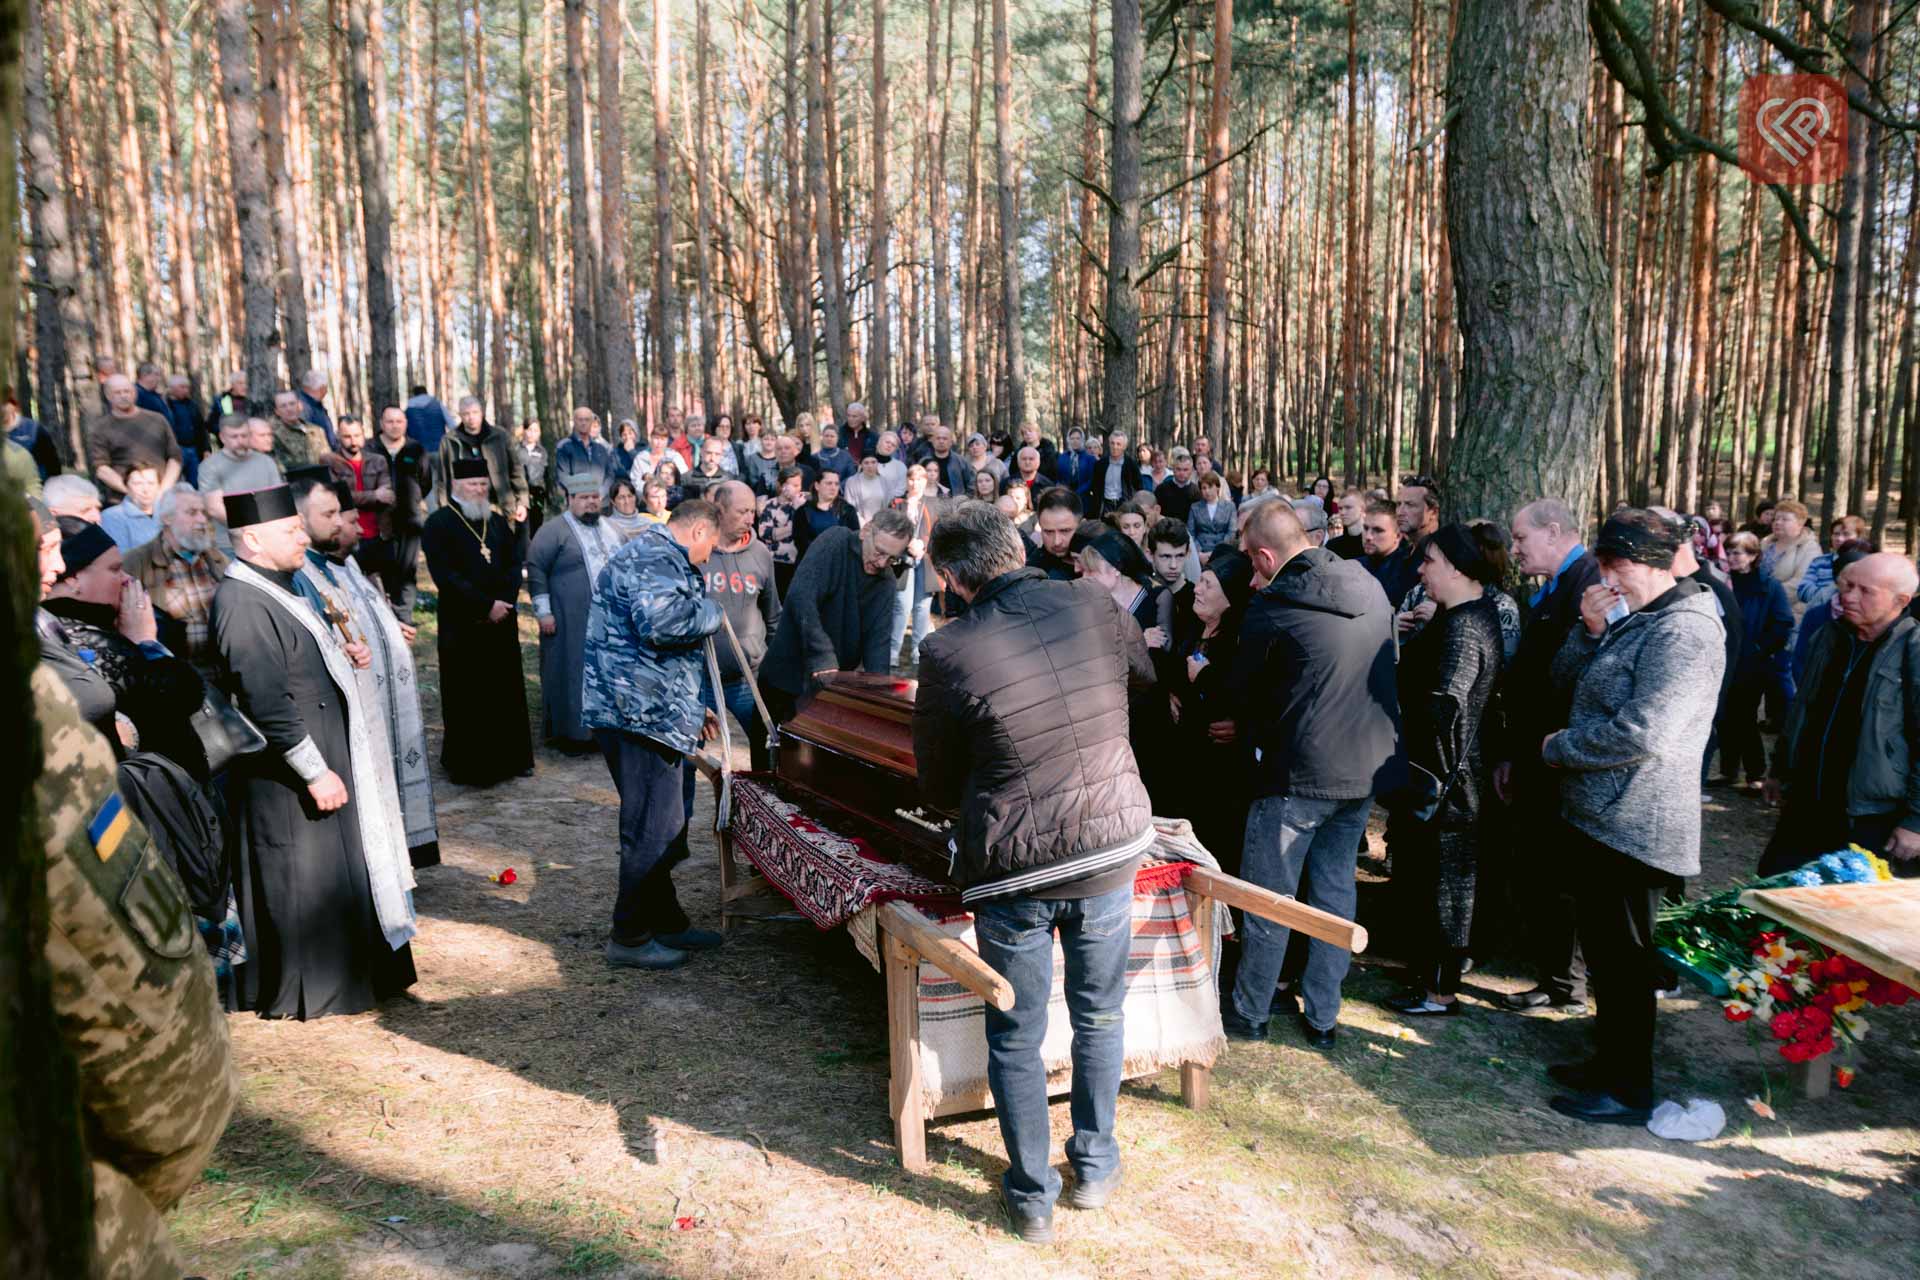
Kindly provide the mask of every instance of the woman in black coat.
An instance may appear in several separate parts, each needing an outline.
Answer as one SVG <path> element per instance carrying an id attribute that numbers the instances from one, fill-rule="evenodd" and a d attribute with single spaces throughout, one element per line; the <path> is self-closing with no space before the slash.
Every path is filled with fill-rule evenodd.
<path id="1" fill-rule="evenodd" d="M 1234 719 L 1225 683 L 1236 653 L 1241 617 L 1252 592 L 1250 563 L 1236 552 L 1223 552 L 1211 561 L 1193 590 L 1190 609 L 1176 609 L 1168 661 L 1158 666 L 1167 691 L 1174 733 L 1171 760 L 1174 802 L 1171 812 L 1189 818 L 1200 841 L 1228 871 L 1237 875 L 1252 790 L 1244 749 L 1236 742 L 1215 739 L 1213 725 Z"/>
<path id="2" fill-rule="evenodd" d="M 1134 540 L 1112 527 L 1095 535 L 1078 553 L 1082 576 L 1106 588 L 1119 607 L 1138 624 L 1157 674 L 1166 668 L 1173 619 L 1172 592 L 1152 578 L 1151 564 Z M 1170 718 L 1166 698 L 1156 690 L 1135 694 L 1130 700 L 1130 736 L 1141 777 L 1155 805 L 1155 812 L 1174 812 L 1174 780 L 1170 772 Z"/>
<path id="3" fill-rule="evenodd" d="M 1758 719 L 1766 691 L 1784 677 L 1795 624 L 1789 599 L 1778 581 L 1760 567 L 1760 541 L 1745 530 L 1731 536 L 1725 547 L 1730 569 L 1730 584 L 1744 623 L 1741 648 L 1725 700 L 1719 727 L 1721 785 L 1737 785 L 1744 766 L 1747 788 L 1758 794 L 1767 770 L 1766 749 Z M 1815 614 L 1802 625 L 1818 627 L 1826 618 Z"/>
<path id="4" fill-rule="evenodd" d="M 840 496 L 841 477 L 833 471 L 823 469 L 815 480 L 813 497 L 795 513 L 793 525 L 794 536 L 799 558 L 803 558 L 814 540 L 832 527 L 844 527 L 858 532 L 860 525 L 857 511 Z"/>
<path id="5" fill-rule="evenodd" d="M 1442 789 L 1437 811 L 1426 822 L 1399 814 L 1394 828 L 1394 873 L 1412 902 L 1428 913 L 1429 925 L 1415 962 L 1413 987 L 1386 1002 L 1390 1008 L 1414 1016 L 1451 1015 L 1465 1011 L 1457 995 L 1470 939 L 1480 851 L 1484 726 L 1503 661 L 1502 631 L 1492 584 L 1498 579 L 1499 561 L 1488 554 L 1498 542 L 1493 535 L 1455 523 L 1442 527 L 1422 545 L 1419 578 L 1440 612 L 1403 646 L 1397 675 L 1404 747 L 1409 761 L 1437 777 Z"/>

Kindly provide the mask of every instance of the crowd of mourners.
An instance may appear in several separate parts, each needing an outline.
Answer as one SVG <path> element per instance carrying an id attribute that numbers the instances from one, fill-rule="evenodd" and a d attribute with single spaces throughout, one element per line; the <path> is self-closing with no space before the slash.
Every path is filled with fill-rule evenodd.
<path id="1" fill-rule="evenodd" d="M 1362 856 L 1388 872 L 1393 926 L 1378 946 L 1407 960 L 1407 989 L 1386 1003 L 1404 1018 L 1461 1016 L 1473 961 L 1522 940 L 1535 985 L 1495 1001 L 1511 1010 L 1597 1007 L 1593 1058 L 1554 1067 L 1560 1112 L 1592 1122 L 1643 1123 L 1651 1106 L 1656 995 L 1675 984 L 1652 944 L 1659 903 L 1700 872 L 1702 789 L 1716 786 L 1779 808 L 1759 869 L 1776 873 L 1853 842 L 1886 855 L 1900 875 L 1920 870 L 1920 639 L 1914 561 L 1876 548 L 1862 518 L 1845 514 L 1822 534 L 1798 500 L 1764 501 L 1737 527 L 1714 502 L 1700 515 L 1636 506 L 1582 519 L 1573 495 L 1539 495 L 1511 512 L 1454 513 L 1434 477 L 1408 474 L 1390 488 L 1280 483 L 1263 467 L 1228 475 L 1205 436 L 1169 449 L 1099 433 L 959 435 L 929 414 L 888 428 L 849 404 L 843 424 L 799 412 L 785 431 L 752 414 L 665 412 L 645 430 L 580 408 L 551 448 L 536 423 L 496 427 L 471 396 L 450 411 L 422 387 L 369 424 L 328 411 L 325 373 L 257 399 L 239 373 L 208 408 L 185 378 L 98 362 L 101 409 L 71 470 L 48 432 L 7 402 L 6 471 L 33 499 L 41 537 L 41 657 L 115 754 L 121 791 L 179 867 L 229 1008 L 301 1018 L 363 1009 L 412 983 L 413 870 L 439 860 L 425 733 L 411 650 L 420 608 L 436 616 L 446 778 L 488 786 L 534 771 L 518 622 L 524 592 L 540 639 L 540 738 L 557 751 L 603 755 L 620 792 L 621 871 L 608 958 L 616 967 L 673 968 L 721 942 L 680 907 L 669 872 L 685 855 L 693 779 L 683 760 L 729 715 L 764 770 L 771 730 L 833 671 L 917 673 L 924 647 L 990 590 L 942 572 L 934 550 L 950 515 L 996 509 L 1016 531 L 1027 578 L 1090 583 L 1110 598 L 1146 657 L 1127 692 L 1127 738 L 1154 815 L 1184 818 L 1230 872 L 1343 917 L 1355 916 Z M 1317 1049 L 1335 1043 L 1348 953 L 1251 916 L 1224 962 L 1222 1018 L 1230 1037 L 1259 1040 L 1283 1016 Z M 714 637 L 711 667 L 660 655 Z M 436 593 L 427 605 L 415 589 L 423 557 Z"/>

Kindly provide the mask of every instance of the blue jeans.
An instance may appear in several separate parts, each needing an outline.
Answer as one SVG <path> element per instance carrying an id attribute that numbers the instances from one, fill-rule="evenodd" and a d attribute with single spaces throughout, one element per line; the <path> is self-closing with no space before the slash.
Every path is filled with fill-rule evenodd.
<path id="1" fill-rule="evenodd" d="M 1308 904 L 1351 921 L 1355 915 L 1357 848 L 1371 809 L 1372 799 L 1326 800 L 1284 796 L 1256 799 L 1249 812 L 1241 871 L 1241 877 L 1281 895 L 1295 894 L 1304 869 L 1310 873 Z M 1239 1016 L 1256 1025 L 1266 1024 L 1292 930 L 1248 913 L 1244 919 L 1243 949 L 1232 999 Z M 1330 1029 L 1338 1019 L 1341 985 L 1352 958 L 1345 949 L 1313 939 L 1301 985 L 1305 1017 L 1319 1030 Z"/>
<path id="2" fill-rule="evenodd" d="M 914 579 L 917 573 L 910 569 L 903 576 L 903 585 L 898 594 L 893 620 L 891 636 L 890 662 L 897 667 L 902 642 L 906 635 L 908 618 L 911 614 L 913 628 L 913 651 L 911 661 L 917 663 L 920 645 L 931 632 L 931 595 L 916 596 Z"/>
<path id="3" fill-rule="evenodd" d="M 1082 1183 L 1103 1180 L 1118 1170 L 1119 1154 L 1114 1129 L 1124 1055 L 1122 1013 L 1132 917 L 1132 890 L 1130 884 L 1103 895 L 1081 899 L 1044 899 L 1022 896 L 982 905 L 974 912 L 980 957 L 1013 986 L 1017 1001 L 1010 1012 L 987 1007 L 988 1078 L 1010 1166 L 1002 1182 L 1006 1198 L 1018 1210 L 1040 1212 L 1051 1207 L 1062 1185 L 1050 1162 L 1050 1125 L 1046 1073 L 1041 1057 L 1053 977 L 1052 942 L 1057 927 L 1065 961 L 1066 1000 L 1073 1032 L 1070 1110 L 1074 1131 L 1064 1150 Z"/>

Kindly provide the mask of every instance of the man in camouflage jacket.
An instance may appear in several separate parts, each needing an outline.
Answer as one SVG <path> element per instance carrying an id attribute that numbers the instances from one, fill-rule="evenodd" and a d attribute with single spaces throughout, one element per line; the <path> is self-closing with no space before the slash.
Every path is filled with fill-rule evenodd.
<path id="1" fill-rule="evenodd" d="M 684 500 L 665 525 L 648 528 L 612 556 L 594 583 L 586 634 L 581 718 L 593 731 L 620 795 L 620 876 L 607 961 L 615 967 L 665 969 L 686 963 L 688 949 L 718 947 L 719 934 L 693 928 L 677 901 L 669 870 L 686 856 L 686 810 L 682 797 L 683 756 L 697 749 L 704 732 L 705 642 L 719 629 L 723 615 L 720 605 L 707 597 L 700 570 L 718 541 L 718 510 L 708 500 Z"/>
<path id="2" fill-rule="evenodd" d="M 207 1164 L 237 1097 L 228 1037 L 212 971 L 183 888 L 170 864 L 117 793 L 114 755 L 103 737 L 82 719 L 76 704 L 52 669 L 42 664 L 31 678 L 45 759 L 35 794 L 47 856 L 49 919 L 47 953 L 62 1036 L 78 1064 L 94 1193 L 92 1277 L 96 1280 L 141 1280 L 182 1275 L 182 1263 L 167 1236 L 161 1216 L 194 1184 Z"/>

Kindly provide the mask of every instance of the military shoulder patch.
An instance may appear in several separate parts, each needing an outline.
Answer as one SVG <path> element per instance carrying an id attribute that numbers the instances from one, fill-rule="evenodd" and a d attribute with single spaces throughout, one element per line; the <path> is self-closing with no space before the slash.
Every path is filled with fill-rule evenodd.
<path id="1" fill-rule="evenodd" d="M 110 860 L 119 848 L 131 825 L 131 816 L 126 810 L 120 795 L 111 791 L 88 825 L 88 836 L 102 862 Z"/>

